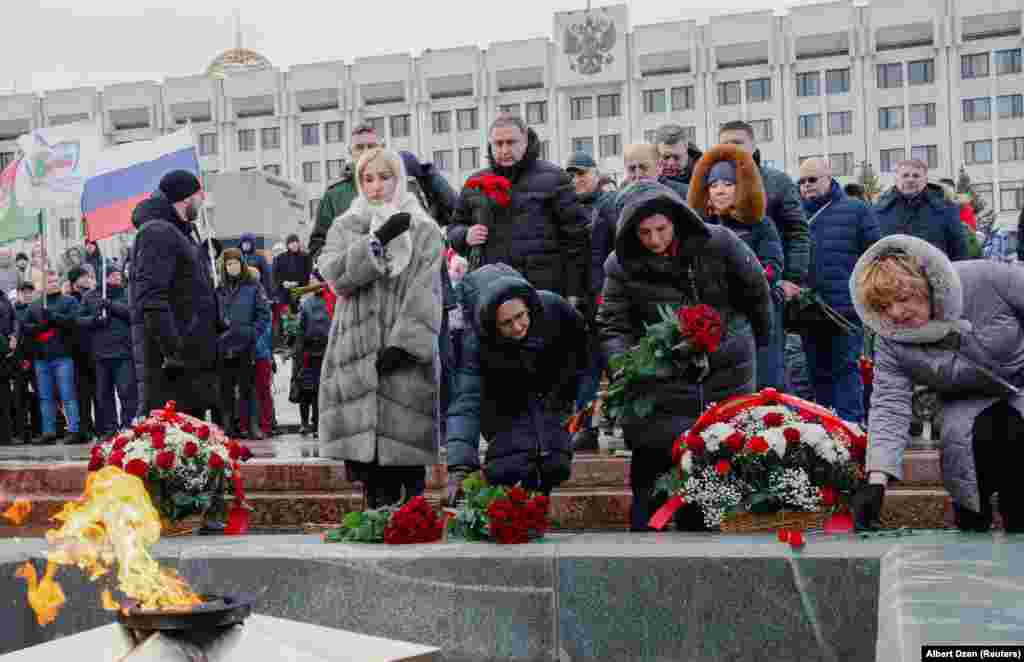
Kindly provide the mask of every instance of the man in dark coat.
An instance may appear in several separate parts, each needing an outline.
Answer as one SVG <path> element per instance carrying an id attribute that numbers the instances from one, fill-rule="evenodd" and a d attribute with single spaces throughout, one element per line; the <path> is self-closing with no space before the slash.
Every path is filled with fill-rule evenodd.
<path id="1" fill-rule="evenodd" d="M 96 421 L 98 414 L 98 404 L 96 400 L 96 376 L 89 331 L 80 327 L 76 327 L 73 335 L 72 356 L 75 367 L 75 380 L 80 422 L 80 430 L 83 436 L 90 440 L 97 432 Z M 96 288 L 96 274 L 91 262 L 84 258 L 80 266 L 71 268 L 68 273 L 68 280 L 71 285 L 71 295 L 76 301 L 81 311 L 85 296 Z"/>
<path id="2" fill-rule="evenodd" d="M 14 401 L 12 387 L 15 368 L 14 356 L 17 344 L 16 335 L 16 319 L 13 306 L 4 291 L 0 291 L 0 445 L 9 445 L 12 440 L 12 411 Z"/>
<path id="3" fill-rule="evenodd" d="M 566 173 L 556 165 L 540 159 L 540 141 L 521 119 L 507 114 L 500 114 L 493 122 L 489 132 L 488 158 L 491 167 L 473 176 L 492 175 L 503 176 L 511 182 L 511 203 L 508 209 L 494 214 L 493 225 L 489 227 L 476 221 L 475 205 L 486 203 L 471 190 L 463 187 L 447 237 L 455 250 L 468 258 L 474 246 L 483 246 L 484 264 L 505 263 L 517 270 L 536 288 L 552 291 L 566 298 L 578 309 L 582 309 L 589 292 L 590 265 L 589 242 L 589 220 Z"/>
<path id="4" fill-rule="evenodd" d="M 917 159 L 902 161 L 896 164 L 896 186 L 879 199 L 875 209 L 883 237 L 898 234 L 914 236 L 927 241 L 941 250 L 953 261 L 968 259 L 967 227 L 960 219 L 960 206 L 946 199 L 943 187 L 927 182 L 927 164 Z"/>
<path id="5" fill-rule="evenodd" d="M 246 267 L 241 251 L 227 248 L 222 255 L 221 280 L 217 293 L 224 316 L 230 327 L 219 339 L 218 346 L 222 363 L 221 372 L 221 399 L 225 430 L 232 436 L 248 435 L 254 438 L 263 438 L 258 426 L 249 426 L 250 401 L 251 387 L 255 378 L 253 365 L 257 340 L 266 330 L 271 318 L 269 304 L 255 275 L 255 267 Z M 240 412 L 241 428 L 235 431 L 234 416 L 236 410 Z M 240 392 L 236 406 L 235 388 Z"/>
<path id="6" fill-rule="evenodd" d="M 812 257 L 807 284 L 830 306 L 858 327 L 858 331 L 847 334 L 837 332 L 804 334 L 802 340 L 816 401 L 823 406 L 834 409 L 841 419 L 857 423 L 864 419 L 863 386 L 858 363 L 864 342 L 863 331 L 850 294 L 849 281 L 858 259 L 880 236 L 878 222 L 872 209 L 863 202 L 847 196 L 833 178 L 829 164 L 824 158 L 811 158 L 801 164 L 799 184 L 805 211 L 811 220 Z"/>
<path id="7" fill-rule="evenodd" d="M 80 306 L 79 326 L 89 336 L 88 341 L 95 374 L 97 414 L 96 419 L 96 431 L 102 437 L 129 427 L 138 410 L 138 390 L 132 353 L 131 326 L 131 309 L 127 291 L 122 285 L 123 274 L 118 263 L 111 261 L 106 264 L 107 282 L 106 295 L 101 287 L 95 288 L 85 295 Z M 122 406 L 118 419 L 114 391 Z"/>
<path id="8" fill-rule="evenodd" d="M 767 345 L 772 323 L 772 301 L 764 271 L 752 251 L 731 231 L 721 226 L 705 224 L 672 190 L 655 182 L 636 183 L 619 220 L 615 251 L 605 264 L 606 280 L 596 322 L 604 353 L 609 362 L 638 345 L 648 325 L 660 321 L 659 306 L 707 304 L 718 312 L 725 330 L 720 347 L 708 357 L 710 372 L 701 387 L 679 374 L 653 377 L 649 386 L 654 409 L 649 417 L 624 416 L 619 419 L 626 444 L 631 449 L 630 482 L 633 493 L 631 528 L 637 531 L 649 530 L 647 523 L 653 511 L 652 493 L 657 477 L 672 469 L 671 443 L 694 424 L 706 405 L 734 395 L 754 392 L 756 364 L 754 347 Z M 701 524 L 702 514 L 694 517 Z"/>
<path id="9" fill-rule="evenodd" d="M 26 315 L 22 333 L 32 338 L 34 351 L 33 362 L 36 373 L 42 419 L 43 434 L 35 443 L 50 444 L 57 442 L 57 399 L 61 401 L 67 421 L 68 434 L 63 441 L 70 444 L 84 443 L 85 439 L 80 433 L 78 404 L 75 387 L 75 369 L 72 354 L 78 314 L 78 304 L 74 298 L 62 294 L 59 278 L 55 271 L 49 269 L 44 275 L 46 279 L 46 296 L 32 303 Z"/>
<path id="10" fill-rule="evenodd" d="M 201 416 L 207 408 L 216 408 L 219 392 L 217 373 L 217 338 L 221 317 L 212 279 L 210 261 L 193 235 L 193 223 L 198 217 L 198 208 L 204 196 L 197 178 L 190 172 L 179 170 L 164 175 L 157 191 L 135 208 L 132 220 L 138 230 L 134 244 L 132 288 L 132 339 L 137 379 L 140 387 L 138 412 L 146 416 L 153 408 L 161 408 L 170 400 L 175 400 L 180 411 Z"/>
<path id="11" fill-rule="evenodd" d="M 681 125 L 670 123 L 659 126 L 654 134 L 659 157 L 658 164 L 658 181 L 672 189 L 685 200 L 692 175 L 693 169 L 702 156 L 701 150 L 685 139 L 685 130 Z"/>
<path id="12" fill-rule="evenodd" d="M 301 242 L 298 234 L 290 234 L 286 239 L 286 251 L 280 254 L 274 258 L 272 269 L 275 286 L 273 292 L 267 292 L 268 297 L 273 297 L 274 304 L 273 311 L 273 327 L 276 333 L 279 329 L 281 316 L 286 310 L 290 310 L 292 314 L 297 314 L 299 307 L 298 300 L 292 300 L 289 290 L 295 287 L 303 286 L 308 283 L 313 267 L 313 259 L 308 253 L 302 250 Z"/>
<path id="13" fill-rule="evenodd" d="M 786 300 L 797 295 L 806 279 L 810 255 L 810 242 L 808 225 L 803 210 L 798 190 L 792 179 L 785 173 L 762 164 L 760 151 L 756 147 L 753 128 L 747 122 L 733 121 L 724 124 L 720 130 L 718 142 L 737 145 L 751 154 L 760 171 L 766 194 L 766 216 L 774 222 L 783 244 L 784 256 L 784 270 L 780 284 Z M 783 358 L 785 352 L 786 334 L 780 323 L 778 332 L 773 334 L 771 341 L 772 352 L 765 353 L 769 360 L 758 365 L 759 380 L 760 384 L 774 384 L 778 388 L 785 388 L 785 370 Z M 784 302 L 778 302 L 774 310 L 776 317 L 781 320 L 784 313 Z"/>
<path id="14" fill-rule="evenodd" d="M 384 146 L 373 125 L 366 123 L 358 123 L 352 129 L 349 144 L 351 160 L 345 167 L 339 180 L 332 183 L 328 181 L 328 187 L 319 204 L 315 226 L 311 233 L 309 241 L 309 252 L 316 260 L 326 240 L 327 234 L 333 224 L 334 220 L 346 212 L 358 194 L 353 172 L 354 165 L 366 151 Z"/>
<path id="15" fill-rule="evenodd" d="M 582 369 L 587 363 L 584 319 L 561 297 L 549 291 L 537 291 L 519 273 L 504 264 L 484 266 L 468 275 L 461 281 L 462 305 L 468 317 L 447 425 L 447 461 L 449 469 L 449 501 L 455 501 L 462 478 L 480 467 L 478 446 L 481 434 L 489 441 L 484 470 L 490 483 L 510 486 L 518 484 L 546 492 L 570 476 L 572 451 L 564 420 L 571 411 Z"/>
<path id="16" fill-rule="evenodd" d="M 96 241 L 90 240 L 85 241 L 85 256 L 84 263 L 89 265 L 93 268 L 93 272 L 97 283 L 101 283 L 103 278 L 102 269 L 103 256 Z"/>
<path id="17" fill-rule="evenodd" d="M 41 414 L 38 398 L 38 391 L 33 363 L 34 347 L 33 339 L 25 331 L 30 306 L 35 297 L 35 288 L 30 278 L 19 283 L 17 300 L 14 305 L 14 312 L 16 319 L 16 347 L 14 355 L 15 368 L 14 379 L 14 418 L 13 433 L 16 439 L 28 444 L 34 436 L 41 433 Z"/>
<path id="18" fill-rule="evenodd" d="M 616 193 L 606 192 L 600 189 L 601 176 L 593 157 L 585 152 L 575 152 L 566 163 L 566 169 L 573 181 L 579 201 L 587 212 L 591 230 L 590 296 L 585 308 L 588 325 L 592 325 L 604 279 L 604 262 L 613 249 L 613 241 L 616 216 L 614 201 Z M 602 374 L 606 368 L 595 337 L 592 333 L 589 338 L 590 344 L 590 363 L 581 381 L 575 407 L 580 410 L 596 399 Z M 586 416 L 573 440 L 574 450 L 578 452 L 595 452 L 599 450 L 599 431 L 593 424 L 592 417 Z"/>

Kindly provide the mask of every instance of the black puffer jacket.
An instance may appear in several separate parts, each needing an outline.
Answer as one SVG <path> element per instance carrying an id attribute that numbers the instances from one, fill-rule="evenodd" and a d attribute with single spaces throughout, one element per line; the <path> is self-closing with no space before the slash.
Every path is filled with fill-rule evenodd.
<path id="1" fill-rule="evenodd" d="M 726 333 L 717 352 L 710 356 L 710 375 L 703 384 L 704 405 L 736 394 L 753 392 L 755 377 L 755 345 L 767 344 L 771 325 L 772 305 L 768 284 L 758 259 L 740 238 L 724 227 L 706 225 L 673 191 L 657 183 L 645 183 L 632 195 L 619 221 L 615 252 L 607 259 L 603 301 L 597 316 L 598 331 L 606 358 L 616 357 L 636 345 L 645 332 L 645 325 L 659 321 L 659 305 L 681 305 L 689 289 L 690 269 L 699 301 L 713 307 L 721 316 Z M 676 377 L 651 380 L 655 409 L 651 418 L 622 420 L 627 443 L 634 447 L 669 447 L 675 438 L 695 421 L 701 412 L 701 399 L 698 386 Z M 655 213 L 663 213 L 673 220 L 678 249 L 675 256 L 656 256 L 644 247 L 637 235 L 638 223 Z"/>
<path id="2" fill-rule="evenodd" d="M 101 288 L 96 288 L 85 295 L 79 309 L 78 325 L 89 337 L 88 344 L 92 358 L 97 360 L 116 359 L 128 359 L 132 357 L 131 325 L 131 311 L 127 290 L 122 287 L 118 288 L 108 287 L 105 304 Z M 107 309 L 106 315 L 101 315 L 104 304 Z"/>
<path id="3" fill-rule="evenodd" d="M 467 330 L 462 339 L 462 359 L 458 369 L 447 419 L 447 462 L 451 467 L 478 468 L 478 443 L 481 433 L 489 440 L 486 472 L 491 483 L 513 485 L 522 481 L 532 487 L 549 487 L 568 478 L 571 453 L 569 437 L 562 420 L 575 397 L 581 372 L 587 361 L 585 328 L 580 314 L 562 298 L 550 292 L 536 290 L 509 266 L 488 265 L 467 275 L 460 284 L 463 310 L 467 311 Z M 498 305 L 514 297 L 522 298 L 530 308 L 531 326 L 524 340 L 503 339 L 495 329 Z M 538 482 L 536 468 L 545 475 Z"/>
<path id="4" fill-rule="evenodd" d="M 761 164 L 761 153 L 756 149 L 752 157 L 760 170 L 766 195 L 766 216 L 774 222 L 783 244 L 784 254 L 784 270 L 783 279 L 800 284 L 806 281 L 811 251 L 811 242 L 808 224 L 805 216 L 796 184 L 786 173 Z"/>
<path id="5" fill-rule="evenodd" d="M 75 346 L 75 336 L 77 329 L 78 304 L 74 297 L 64 295 L 58 292 L 46 295 L 46 305 L 44 309 L 42 298 L 36 300 L 28 308 L 22 330 L 23 334 L 31 338 L 34 351 L 33 358 L 46 361 L 71 357 Z"/>
<path id="6" fill-rule="evenodd" d="M 132 258 L 132 341 L 142 406 L 161 406 L 165 403 L 147 402 L 146 389 L 159 383 L 159 372 L 166 356 L 175 355 L 184 360 L 189 369 L 196 372 L 214 371 L 217 364 L 217 331 L 221 316 L 217 297 L 214 290 L 210 263 L 192 234 L 192 226 L 180 219 L 170 202 L 161 193 L 155 193 L 135 208 L 132 219 L 137 231 Z"/>
<path id="7" fill-rule="evenodd" d="M 484 248 L 484 264 L 506 263 L 516 269 L 536 288 L 552 291 L 566 297 L 584 297 L 588 294 L 590 281 L 589 216 L 578 201 L 574 188 L 566 172 L 554 164 L 539 159 L 540 143 L 532 129 L 528 129 L 528 144 L 523 160 L 513 168 L 512 179 L 511 206 L 496 218 Z M 467 230 L 474 222 L 469 193 L 465 187 L 460 196 L 447 233 L 451 245 L 459 253 L 468 257 L 471 251 L 466 241 Z M 495 166 L 490 146 L 487 153 L 492 167 L 473 176 L 504 173 Z"/>

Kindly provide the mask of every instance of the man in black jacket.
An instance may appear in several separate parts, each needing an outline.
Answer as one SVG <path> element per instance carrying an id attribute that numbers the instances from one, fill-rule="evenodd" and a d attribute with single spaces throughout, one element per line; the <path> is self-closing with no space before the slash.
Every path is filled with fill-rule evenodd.
<path id="1" fill-rule="evenodd" d="M 0 445 L 7 445 L 11 443 L 13 398 L 12 385 L 15 369 L 14 354 L 16 347 L 16 320 L 13 306 L 7 296 L 6 292 L 0 291 Z"/>
<path id="2" fill-rule="evenodd" d="M 491 219 L 483 222 L 478 210 L 484 205 L 492 207 L 477 191 L 463 187 L 448 232 L 448 237 L 454 250 L 468 257 L 475 246 L 483 247 L 483 264 L 505 263 L 517 270 L 536 288 L 554 292 L 565 298 L 579 310 L 583 309 L 590 287 L 589 219 L 567 174 L 557 165 L 540 159 L 540 142 L 536 134 L 520 118 L 502 113 L 492 123 L 489 133 L 488 158 L 491 166 L 473 177 L 498 175 L 511 181 L 510 204 L 499 212 L 483 213 Z"/>
<path id="3" fill-rule="evenodd" d="M 209 408 L 217 407 L 219 388 L 217 377 L 217 339 L 221 316 L 212 278 L 210 261 L 192 232 L 203 196 L 197 176 L 180 169 L 166 174 L 161 180 L 158 190 L 134 209 L 132 221 L 138 230 L 134 244 L 132 290 L 132 344 L 139 390 L 139 413 L 144 415 L 172 400 L 176 401 L 179 411 L 200 416 Z"/>
<path id="4" fill-rule="evenodd" d="M 80 430 L 85 439 L 93 438 L 98 429 L 96 423 L 99 408 L 96 402 L 96 376 L 91 344 L 91 335 L 87 329 L 77 327 L 73 335 L 72 357 L 75 365 L 75 378 L 77 398 L 79 406 Z M 68 280 L 71 285 L 71 296 L 76 300 L 80 312 L 86 296 L 96 288 L 96 273 L 91 263 L 84 260 L 80 266 L 72 268 L 68 273 Z"/>
<path id="5" fill-rule="evenodd" d="M 138 389 L 132 357 L 131 328 L 131 311 L 127 292 L 122 286 L 122 272 L 117 262 L 108 262 L 106 266 L 106 296 L 100 287 L 95 288 L 84 296 L 80 309 L 79 326 L 89 337 L 89 347 L 95 375 L 97 412 L 96 419 L 96 428 L 99 436 L 106 436 L 131 425 L 131 420 L 136 416 Z M 121 405 L 121 414 L 118 420 L 115 401 L 115 390 Z"/>
<path id="6" fill-rule="evenodd" d="M 294 316 L 298 311 L 298 301 L 291 298 L 289 290 L 294 287 L 303 286 L 308 283 L 313 267 L 313 259 L 308 253 L 302 250 L 301 242 L 299 236 L 293 233 L 286 238 L 286 251 L 275 257 L 272 266 L 272 271 L 275 288 L 273 292 L 266 292 L 267 296 L 272 298 L 274 302 L 273 313 L 273 328 L 275 333 L 279 333 L 281 317 L 284 312 L 289 310 Z"/>
<path id="7" fill-rule="evenodd" d="M 30 278 L 19 283 L 17 300 L 13 307 L 16 320 L 16 346 L 13 358 L 15 367 L 13 379 L 14 393 L 13 403 L 14 413 L 13 435 L 16 440 L 26 443 L 41 432 L 41 414 L 37 395 L 38 391 L 32 359 L 34 350 L 32 339 L 24 332 L 30 306 L 35 297 L 35 288 Z"/>

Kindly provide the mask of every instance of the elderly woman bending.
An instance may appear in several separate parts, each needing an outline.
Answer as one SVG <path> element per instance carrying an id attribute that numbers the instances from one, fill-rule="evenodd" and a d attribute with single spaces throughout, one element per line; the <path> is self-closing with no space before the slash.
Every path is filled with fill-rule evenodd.
<path id="1" fill-rule="evenodd" d="M 878 334 L 867 460 L 870 485 L 855 496 L 852 503 L 859 529 L 878 527 L 886 483 L 902 476 L 903 455 L 908 443 L 913 384 L 923 384 L 939 392 L 945 409 L 941 433 L 943 482 L 953 499 L 957 526 L 963 530 L 989 530 L 993 516 L 991 498 L 996 492 L 1006 531 L 1024 532 L 1019 466 L 1024 456 L 1019 441 L 1024 435 L 1024 396 L 1019 389 L 1024 385 L 1024 268 L 981 260 L 951 262 L 944 253 L 925 241 L 905 235 L 892 235 L 876 243 L 860 258 L 850 281 L 854 303 L 863 322 Z"/>

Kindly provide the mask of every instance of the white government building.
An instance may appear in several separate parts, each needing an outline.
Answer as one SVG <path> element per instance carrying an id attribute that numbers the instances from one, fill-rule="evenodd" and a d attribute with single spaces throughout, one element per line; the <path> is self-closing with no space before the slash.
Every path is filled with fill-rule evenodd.
<path id="1" fill-rule="evenodd" d="M 263 169 L 306 184 L 312 213 L 324 190 L 342 173 L 350 128 L 359 121 L 372 122 L 390 145 L 434 162 L 457 187 L 486 160 L 486 127 L 499 111 L 519 112 L 541 137 L 544 157 L 562 164 L 573 150 L 591 151 L 606 174 L 621 174 L 623 145 L 648 139 L 660 123 L 681 123 L 701 148 L 715 142 L 720 124 L 740 118 L 754 125 L 764 160 L 794 175 L 802 158 L 826 154 L 840 176 L 855 177 L 865 161 L 887 182 L 894 163 L 909 156 L 929 162 L 933 178 L 954 177 L 963 163 L 980 195 L 1007 220 L 1024 207 L 1024 76 L 1022 64 L 1022 0 L 876 0 L 865 6 L 847 1 L 792 7 L 783 15 L 768 11 L 719 16 L 704 24 L 689 20 L 631 27 L 626 4 L 554 14 L 553 37 L 493 43 L 486 48 L 429 49 L 416 57 L 407 53 L 298 65 L 282 70 L 240 44 L 217 57 L 204 74 L 164 80 L 0 96 L 0 166 L 14 157 L 16 136 L 32 128 L 99 118 L 110 144 L 150 138 L 191 122 L 196 132 L 204 171 Z"/>

